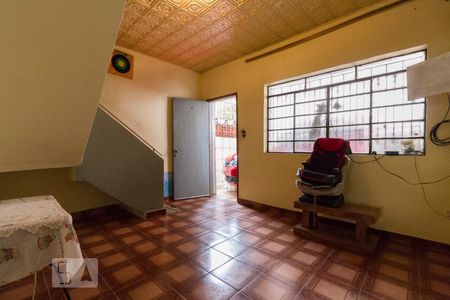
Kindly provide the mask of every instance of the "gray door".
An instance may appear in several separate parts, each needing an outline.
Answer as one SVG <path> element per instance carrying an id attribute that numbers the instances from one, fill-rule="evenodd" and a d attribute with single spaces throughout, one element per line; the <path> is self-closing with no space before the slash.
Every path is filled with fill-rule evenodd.
<path id="1" fill-rule="evenodd" d="M 174 199 L 177 200 L 208 195 L 210 194 L 209 140 L 209 103 L 204 101 L 175 98 L 173 100 L 173 157 L 174 179 Z"/>

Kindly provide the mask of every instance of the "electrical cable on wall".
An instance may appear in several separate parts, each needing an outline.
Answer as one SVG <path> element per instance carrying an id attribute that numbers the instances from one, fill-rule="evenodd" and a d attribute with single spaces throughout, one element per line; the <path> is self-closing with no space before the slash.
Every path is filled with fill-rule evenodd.
<path id="1" fill-rule="evenodd" d="M 380 159 L 387 155 L 383 155 L 377 158 L 377 156 L 373 154 L 373 159 L 365 161 L 357 161 L 352 158 L 351 155 L 348 155 L 351 161 L 357 164 L 364 164 L 374 162 L 376 162 L 380 168 L 389 174 L 398 178 L 409 185 L 414 186 L 420 185 L 423 194 L 424 200 L 427 205 L 433 212 L 442 217 L 447 218 L 447 216 L 434 208 L 429 202 L 425 192 L 424 185 L 433 184 L 443 181 L 450 178 L 450 175 L 448 175 L 436 180 L 424 182 L 422 182 L 417 166 L 417 155 L 414 155 L 414 164 L 416 172 L 419 182 L 415 183 L 410 182 L 403 177 L 387 169 L 380 163 Z M 449 105 L 447 112 L 444 117 L 443 121 L 435 125 L 432 130 L 435 129 L 435 133 L 437 133 L 437 130 L 442 123 L 450 122 L 450 120 L 446 120 L 447 117 L 450 110 L 450 94 L 448 94 Z M 446 138 L 439 141 L 444 141 L 444 144 L 439 145 L 442 146 L 450 144 L 450 138 Z M 430 138 L 433 133 L 434 132 L 430 132 Z M 333 133 L 337 136 L 336 132 Z"/>
<path id="2" fill-rule="evenodd" d="M 447 119 L 448 115 L 450 111 L 450 93 L 447 93 L 448 101 L 448 108 L 446 113 L 442 121 L 438 123 L 433 126 L 430 132 L 430 138 L 432 142 L 436 145 L 441 146 L 446 146 L 450 145 L 450 136 L 448 137 L 442 138 L 442 139 L 438 137 L 438 128 L 444 124 L 448 124 L 450 123 L 450 119 Z"/>
<path id="3" fill-rule="evenodd" d="M 428 201 L 424 187 L 424 185 L 421 180 L 417 165 L 417 156 L 414 156 L 414 165 L 418 179 L 419 179 L 419 184 L 420 184 L 423 195 L 425 202 L 429 208 L 437 214 L 445 218 L 447 217 L 445 216 L 447 215 L 443 214 L 434 208 Z"/>

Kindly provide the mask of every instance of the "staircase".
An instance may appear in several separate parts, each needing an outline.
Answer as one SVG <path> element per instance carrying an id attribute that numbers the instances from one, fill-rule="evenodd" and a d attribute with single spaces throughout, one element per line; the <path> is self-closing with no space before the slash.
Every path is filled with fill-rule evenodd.
<path id="1" fill-rule="evenodd" d="M 99 105 L 81 166 L 77 168 L 77 179 L 83 180 L 95 186 L 120 201 L 130 211 L 143 218 L 150 212 L 164 209 L 163 188 L 163 182 L 164 162 L 161 154 L 131 129 L 122 122 L 103 106 Z"/>

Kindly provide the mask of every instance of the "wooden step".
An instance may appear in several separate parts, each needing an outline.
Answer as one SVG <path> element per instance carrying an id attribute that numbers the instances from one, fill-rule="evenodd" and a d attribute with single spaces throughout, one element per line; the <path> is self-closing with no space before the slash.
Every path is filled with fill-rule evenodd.
<path id="1" fill-rule="evenodd" d="M 360 251 L 366 253 L 371 253 L 377 246 L 378 238 L 367 234 L 367 229 L 376 222 L 380 215 L 382 209 L 372 207 L 348 203 L 346 203 L 342 206 L 337 208 L 317 205 L 315 210 L 313 204 L 295 201 L 294 206 L 303 210 L 302 217 L 302 223 L 294 227 L 294 233 L 306 238 L 316 240 L 327 243 L 350 250 Z M 335 227 L 331 227 L 321 224 L 313 228 L 314 213 L 317 220 L 317 214 L 321 214 L 324 217 L 331 216 L 355 221 L 356 225 L 354 231 L 345 230 Z"/>
<path id="2" fill-rule="evenodd" d="M 351 251 L 360 252 L 366 254 L 371 254 L 375 251 L 379 238 L 373 234 L 369 234 L 365 242 L 359 242 L 354 239 L 354 232 L 355 231 L 338 227 L 320 223 L 316 229 L 311 229 L 303 227 L 302 224 L 298 224 L 293 228 L 294 233 L 304 238 L 318 242 L 327 244 Z"/>
<path id="3" fill-rule="evenodd" d="M 366 206 L 348 203 L 344 203 L 343 206 L 336 208 L 324 206 L 317 205 L 317 212 L 325 215 L 339 217 L 347 219 L 355 220 L 361 217 L 367 217 L 373 220 L 373 224 L 379 217 L 381 212 L 380 208 Z M 298 201 L 295 201 L 294 204 L 295 208 L 299 208 L 303 210 L 310 211 L 314 211 L 314 206 L 315 205 Z"/>

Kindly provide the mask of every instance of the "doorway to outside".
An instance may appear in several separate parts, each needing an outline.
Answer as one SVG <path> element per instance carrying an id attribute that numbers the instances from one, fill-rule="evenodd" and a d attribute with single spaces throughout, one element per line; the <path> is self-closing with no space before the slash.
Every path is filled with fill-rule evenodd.
<path id="1" fill-rule="evenodd" d="M 211 140 L 211 160 L 211 190 L 218 195 L 224 195 L 237 197 L 238 179 L 237 135 L 237 98 L 235 94 L 210 100 Z"/>

